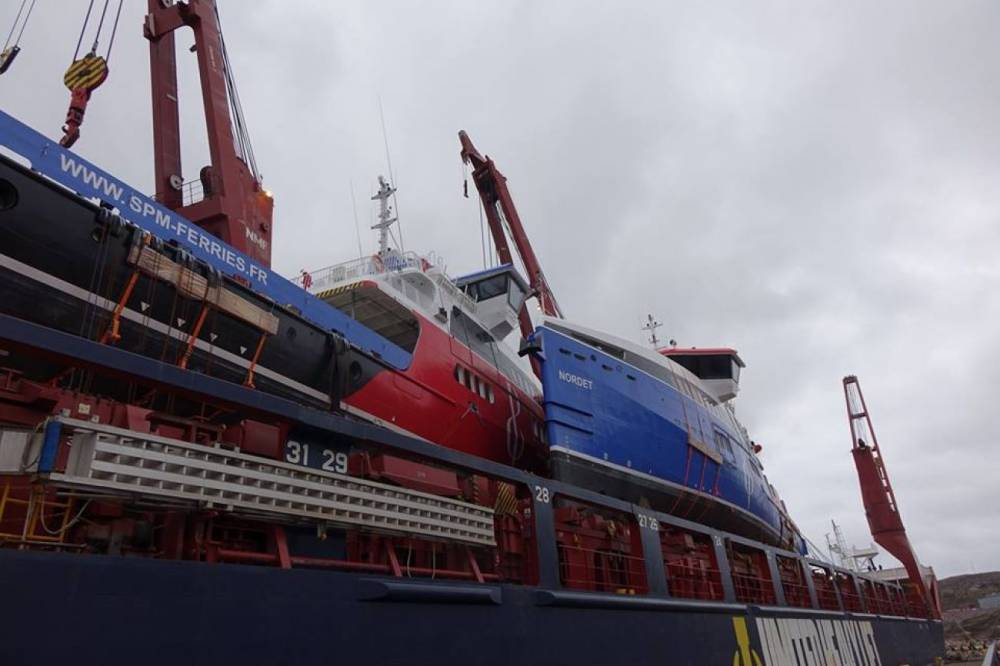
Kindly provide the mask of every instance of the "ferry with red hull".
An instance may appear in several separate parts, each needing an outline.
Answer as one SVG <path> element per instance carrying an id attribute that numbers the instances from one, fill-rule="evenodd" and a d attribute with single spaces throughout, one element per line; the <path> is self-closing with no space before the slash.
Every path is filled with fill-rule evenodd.
<path id="1" fill-rule="evenodd" d="M 639 664 L 769 666 L 932 664 L 943 654 L 943 634 L 933 580 L 884 580 L 815 558 L 769 484 L 739 485 L 759 475 L 752 443 L 725 409 L 735 376 L 720 377 L 695 354 L 643 352 L 567 322 L 528 239 L 503 175 L 463 131 L 458 135 L 496 247 L 499 265 L 452 279 L 442 261 L 392 246 L 392 183 L 379 178 L 377 252 L 286 279 L 270 268 L 273 201 L 257 175 L 214 0 L 149 1 L 143 36 L 150 42 L 156 195 L 147 195 L 68 149 L 79 139 L 88 98 L 108 78 L 107 53 L 78 56 L 64 77 L 72 99 L 61 141 L 54 141 L 0 110 L 0 588 L 7 613 L 0 614 L 0 663 L 305 664 L 340 660 L 376 664 L 436 664 L 445 659 L 478 664 Z M 182 27 L 194 32 L 212 160 L 191 183 L 181 176 L 174 32 Z M 891 487 L 872 434 L 854 448 L 866 505 L 881 506 Z M 591 372 L 615 374 L 601 385 L 607 406 L 616 391 L 627 397 L 605 410 L 554 386 L 583 390 Z M 613 413 L 648 423 L 653 411 L 685 436 L 654 443 Z M 898 515 L 870 512 L 875 538 L 910 549 Z M 688 465 L 636 470 L 633 454 L 656 443 L 664 460 L 687 456 Z M 665 384 L 680 391 L 673 411 L 655 412 Z M 9 72 L 20 46 L 0 54 L 0 73 Z M 534 323 L 525 303 L 536 304 L 547 319 Z M 517 332 L 523 337 L 518 354 L 504 343 Z M 868 413 L 849 407 L 853 429 Z M 642 371 L 644 391 L 630 387 Z M 708 438 L 715 426 L 727 440 Z"/>

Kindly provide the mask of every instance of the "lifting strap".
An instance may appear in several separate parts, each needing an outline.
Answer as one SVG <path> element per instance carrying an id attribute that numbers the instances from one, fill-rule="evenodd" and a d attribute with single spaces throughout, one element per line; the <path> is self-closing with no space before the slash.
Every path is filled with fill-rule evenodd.
<path id="1" fill-rule="evenodd" d="M 19 9 L 6 40 L 0 53 L 0 74 L 5 73 L 9 68 L 20 51 L 19 44 L 35 4 L 36 0 L 31 0 L 30 5 L 27 4 L 28 0 L 22 0 Z M 11 40 L 20 21 L 23 13 L 24 13 L 24 18 L 16 39 L 11 45 Z M 28 12 L 24 12 L 26 4 Z"/>
<path id="2" fill-rule="evenodd" d="M 122 314 L 125 309 L 140 276 L 140 268 L 136 266 L 126 283 L 122 294 L 113 311 L 108 327 L 99 341 L 104 344 L 113 344 L 119 342 L 121 338 L 120 331 L 120 323 Z M 137 252 L 138 248 L 150 245 L 151 241 L 151 235 L 144 232 L 136 235 L 133 241 L 133 252 Z"/>

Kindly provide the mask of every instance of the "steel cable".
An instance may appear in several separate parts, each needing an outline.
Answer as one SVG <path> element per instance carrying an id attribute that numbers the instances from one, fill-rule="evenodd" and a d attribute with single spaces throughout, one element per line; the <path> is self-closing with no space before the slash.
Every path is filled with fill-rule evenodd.
<path id="1" fill-rule="evenodd" d="M 5 41 L 3 49 L 6 50 L 14 33 L 23 11 L 27 0 L 22 0 L 20 7 L 13 23 L 12 24 L 10 31 Z"/>
<path id="2" fill-rule="evenodd" d="M 97 29 L 95 33 L 95 38 L 91 49 L 91 53 L 96 53 L 97 48 L 99 43 L 99 39 L 106 13 L 110 0 L 105 0 L 101 15 Z"/>
<path id="3" fill-rule="evenodd" d="M 90 0 L 87 12 L 85 17 L 74 53 L 73 60 L 77 61 L 79 52 L 85 32 L 87 26 L 89 22 L 89 18 L 91 14 L 94 2 L 94 0 Z"/>
<path id="4" fill-rule="evenodd" d="M 23 13 L 27 0 L 22 0 L 20 7 L 3 46 L 4 52 L 8 47 Z M 18 47 L 35 4 L 36 0 L 32 0 L 27 11 L 24 15 L 24 20 L 18 33 L 17 38 L 14 42 L 14 47 Z"/>
<path id="5" fill-rule="evenodd" d="M 118 26 L 123 3 L 123 0 L 119 0 L 119 5 L 116 14 L 105 59 L 106 63 L 109 62 Z"/>
<path id="6" fill-rule="evenodd" d="M 32 0 L 32 1 L 25 16 L 24 22 L 22 23 L 21 28 L 18 34 L 17 40 L 15 42 L 15 46 L 18 46 L 21 39 L 25 30 L 27 24 L 33 9 L 35 5 L 36 0 Z"/>

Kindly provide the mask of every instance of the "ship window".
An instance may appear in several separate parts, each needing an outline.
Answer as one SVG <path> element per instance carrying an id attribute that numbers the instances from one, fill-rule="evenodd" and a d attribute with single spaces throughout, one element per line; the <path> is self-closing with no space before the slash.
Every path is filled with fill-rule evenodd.
<path id="1" fill-rule="evenodd" d="M 507 292 L 507 286 L 508 276 L 505 274 L 500 274 L 468 285 L 466 288 L 468 295 L 474 300 L 481 301 L 493 298 L 502 295 Z"/>
<path id="2" fill-rule="evenodd" d="M 601 342 L 589 337 L 575 332 L 571 332 L 571 336 L 584 343 L 620 360 L 625 360 L 625 352 L 621 349 L 604 342 Z"/>
<path id="3" fill-rule="evenodd" d="M 680 354 L 672 354 L 670 358 L 684 367 L 701 379 L 738 379 L 739 373 L 739 368 L 733 357 L 728 354 L 705 355 L 699 354 L 686 355 Z"/>
<path id="4" fill-rule="evenodd" d="M 18 201 L 18 191 L 14 185 L 8 181 L 0 178 L 0 210 L 8 210 L 14 207 Z"/>
<path id="5" fill-rule="evenodd" d="M 460 384 L 464 384 L 464 378 L 465 370 L 461 366 L 457 365 L 455 367 L 454 374 L 456 381 Z"/>
<path id="6" fill-rule="evenodd" d="M 495 404 L 495 394 L 492 385 L 487 385 L 486 389 L 487 395 L 487 399 L 490 404 Z"/>
<path id="7" fill-rule="evenodd" d="M 458 340 L 467 344 L 479 356 L 487 363 L 492 365 L 506 378 L 529 394 L 532 390 L 532 382 L 523 371 L 498 348 L 495 342 L 477 323 L 460 311 L 456 310 L 450 322 L 451 335 Z M 571 353 L 567 349 L 565 353 Z"/>
<path id="8" fill-rule="evenodd" d="M 508 292 L 508 304 L 515 309 L 519 309 L 524 299 L 524 292 L 517 283 L 518 282 L 512 280 Z"/>

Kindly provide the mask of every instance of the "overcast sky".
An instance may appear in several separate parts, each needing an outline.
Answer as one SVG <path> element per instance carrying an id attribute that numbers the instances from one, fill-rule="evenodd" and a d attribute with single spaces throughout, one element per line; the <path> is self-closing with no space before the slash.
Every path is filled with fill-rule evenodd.
<path id="1" fill-rule="evenodd" d="M 369 197 L 378 174 L 387 172 L 378 101 L 382 100 L 406 249 L 442 254 L 452 275 L 482 267 L 477 199 L 464 199 L 456 133 L 463 127 L 504 172 L 547 275 L 568 318 L 637 341 L 647 312 L 664 322 L 660 334 L 685 346 L 733 345 L 747 362 L 737 410 L 763 449 L 765 468 L 802 530 L 822 545 L 832 517 L 859 546 L 870 542 L 853 466 L 840 380 L 852 372 L 861 379 L 905 521 L 919 556 L 943 575 L 1000 568 L 1000 449 L 996 421 L 1000 320 L 1000 4 L 990 1 L 680 2 L 221 2 L 220 11 L 259 165 L 276 200 L 274 266 L 289 275 L 358 255 L 350 185 L 353 180 L 366 252 L 374 248 Z M 94 93 L 76 150 L 141 189 L 152 190 L 152 151 L 147 44 L 140 34 L 145 2 L 126 1 L 106 83 Z M 71 59 L 87 2 L 39 0 L 14 67 L 0 79 L 1 107 L 56 139 L 70 98 L 60 79 Z M 207 161 L 190 37 L 179 41 L 186 181 Z M 0 6 L 0 27 L 5 36 L 18 2 Z"/>

